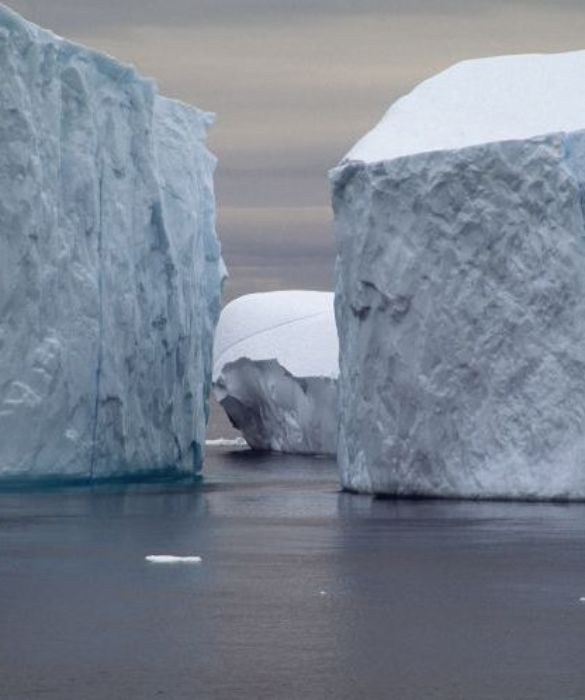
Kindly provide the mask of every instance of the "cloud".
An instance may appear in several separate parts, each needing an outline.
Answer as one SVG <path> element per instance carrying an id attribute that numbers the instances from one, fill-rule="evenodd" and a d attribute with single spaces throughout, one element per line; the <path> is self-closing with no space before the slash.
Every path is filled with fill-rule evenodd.
<path id="1" fill-rule="evenodd" d="M 390 0 L 4 0 L 6 4 L 35 22 L 52 27 L 58 31 L 74 31 L 91 27 L 97 29 L 154 24 L 160 26 L 183 26 L 187 24 L 226 24 L 239 25 L 280 23 L 303 15 L 309 19 L 321 16 L 390 15 L 403 14 L 420 16 L 462 12 L 471 4 L 458 0 Z M 493 6 L 495 0 L 474 0 L 474 11 Z"/>
<path id="2" fill-rule="evenodd" d="M 424 21 L 435 16 L 477 15 L 506 7 L 517 6 L 526 12 L 551 5 L 549 0 L 180 0 L 3 0 L 6 4 L 36 22 L 52 27 L 57 31 L 78 31 L 90 27 L 97 30 L 146 25 L 183 27 L 187 24 L 217 24 L 238 26 L 276 24 L 303 16 L 309 21 L 324 17 L 353 17 L 363 15 L 373 15 L 379 17 L 414 16 Z M 583 8 L 581 0 L 555 0 L 554 5 L 557 11 Z"/>

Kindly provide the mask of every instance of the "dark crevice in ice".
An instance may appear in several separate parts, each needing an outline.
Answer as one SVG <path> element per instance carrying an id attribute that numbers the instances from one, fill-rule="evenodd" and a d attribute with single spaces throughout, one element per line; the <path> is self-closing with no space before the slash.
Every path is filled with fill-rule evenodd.
<path id="1" fill-rule="evenodd" d="M 95 381 L 95 399 L 93 416 L 92 437 L 89 478 L 93 480 L 95 476 L 95 472 L 97 433 L 98 424 L 103 356 L 103 203 L 103 165 L 99 181 L 99 220 L 97 245 L 98 287 L 98 338 L 97 361 Z"/>

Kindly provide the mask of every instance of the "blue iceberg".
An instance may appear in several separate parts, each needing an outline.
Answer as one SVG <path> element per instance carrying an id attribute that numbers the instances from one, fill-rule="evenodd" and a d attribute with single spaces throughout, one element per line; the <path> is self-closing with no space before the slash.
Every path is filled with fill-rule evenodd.
<path id="1" fill-rule="evenodd" d="M 170 470 L 190 475 L 200 467 L 205 436 L 211 375 L 213 335 L 218 316 L 224 267 L 216 234 L 213 177 L 215 159 L 204 144 L 212 115 L 158 95 L 155 83 L 110 57 L 59 38 L 0 7 L 0 477 L 37 478 L 50 476 L 97 479 Z"/>

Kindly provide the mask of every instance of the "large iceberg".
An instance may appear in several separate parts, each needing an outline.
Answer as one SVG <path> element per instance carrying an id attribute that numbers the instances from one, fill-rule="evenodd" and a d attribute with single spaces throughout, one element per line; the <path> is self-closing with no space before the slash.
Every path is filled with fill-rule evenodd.
<path id="1" fill-rule="evenodd" d="M 203 145 L 211 115 L 158 96 L 154 83 L 139 76 L 133 68 L 40 29 L 0 5 L 0 477 L 36 478 L 48 476 L 94 478 L 168 470 L 190 474 L 201 466 L 211 374 L 213 332 L 217 320 L 223 264 L 214 227 L 215 209 L 212 177 L 216 160 Z"/>
<path id="2" fill-rule="evenodd" d="M 333 305 L 333 293 L 307 291 L 280 291 L 245 295 L 233 301 L 223 309 L 217 329 L 214 351 L 214 392 L 234 426 L 242 431 L 249 445 L 256 449 L 273 450 L 285 452 L 335 454 L 337 433 L 337 400 L 338 344 Z"/>
<path id="3" fill-rule="evenodd" d="M 513 56 L 464 62 L 425 82 L 391 108 L 377 127 L 362 139 L 331 174 L 338 251 L 336 309 L 340 340 L 340 426 L 338 457 L 343 487 L 354 491 L 398 495 L 548 499 L 585 499 L 585 92 L 578 87 L 579 76 L 585 74 L 585 51 L 558 55 Z"/>

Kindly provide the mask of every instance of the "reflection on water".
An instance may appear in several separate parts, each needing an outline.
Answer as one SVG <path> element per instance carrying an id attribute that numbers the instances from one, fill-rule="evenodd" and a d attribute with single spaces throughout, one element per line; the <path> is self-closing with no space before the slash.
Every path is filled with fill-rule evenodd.
<path id="1" fill-rule="evenodd" d="M 584 594 L 585 505 L 560 505 L 381 500 L 339 493 L 334 465 L 330 460 L 215 450 L 207 461 L 205 478 L 201 484 L 108 485 L 0 495 L 0 698 L 14 700 L 37 698 L 192 698 L 434 698 L 581 698 L 585 679 L 581 657 L 585 642 L 585 607 L 578 600 Z M 195 567 L 152 566 L 143 560 L 146 554 L 202 555 L 203 562 Z"/>

